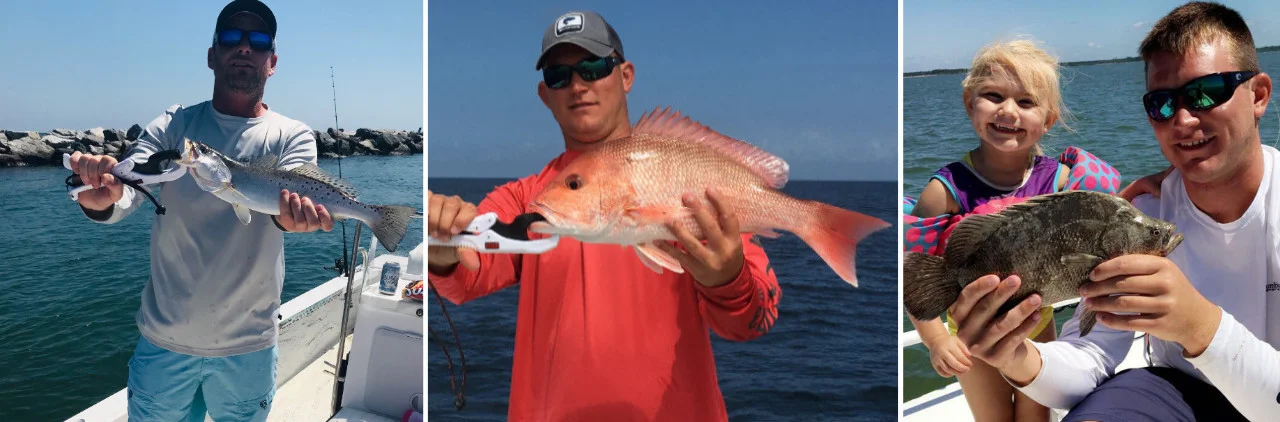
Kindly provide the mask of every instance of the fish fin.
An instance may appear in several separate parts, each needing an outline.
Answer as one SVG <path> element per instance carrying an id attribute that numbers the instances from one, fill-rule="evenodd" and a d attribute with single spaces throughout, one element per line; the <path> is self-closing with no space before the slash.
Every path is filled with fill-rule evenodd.
<path id="1" fill-rule="evenodd" d="M 855 264 L 857 244 L 871 233 L 890 226 L 887 222 L 874 217 L 809 200 L 811 208 L 803 213 L 809 219 L 796 224 L 795 229 L 788 229 L 799 237 L 822 258 L 825 263 L 843 280 L 854 287 L 858 287 Z"/>
<path id="2" fill-rule="evenodd" d="M 375 221 L 369 221 L 365 222 L 371 229 L 381 245 L 389 252 L 395 252 L 399 244 L 408 230 L 409 221 L 415 216 L 417 210 L 409 207 L 394 205 L 373 205 L 377 216 Z"/>
<path id="3" fill-rule="evenodd" d="M 1084 253 L 1071 253 L 1061 257 L 1060 260 L 1063 265 L 1087 267 L 1091 270 L 1103 261 L 1103 258 Z"/>
<path id="4" fill-rule="evenodd" d="M 655 269 L 653 265 L 665 268 L 679 274 L 684 273 L 684 270 L 678 261 L 663 251 L 652 244 L 648 243 L 638 244 L 634 246 L 638 255 L 642 258 L 642 262 L 648 260 L 645 265 L 654 270 L 660 274 L 663 272 L 659 269 Z"/>
<path id="5" fill-rule="evenodd" d="M 989 236 L 991 232 L 1000 227 L 1007 220 L 1003 210 L 996 213 L 971 215 L 964 217 L 955 227 L 947 239 L 944 254 L 946 261 L 959 264 L 967 261 L 970 255 L 977 251 L 984 240 Z"/>
<path id="6" fill-rule="evenodd" d="M 1096 312 L 1087 308 L 1082 311 L 1079 319 L 1080 337 L 1088 335 L 1096 324 Z"/>
<path id="7" fill-rule="evenodd" d="M 1116 211 L 1119 206 L 1126 206 L 1127 201 L 1117 196 L 1095 191 L 1083 190 L 1068 190 L 1059 192 L 1034 196 L 1017 203 L 1009 205 L 997 212 L 989 215 L 1015 216 L 1024 213 L 1029 212 L 1036 207 L 1067 201 L 1080 201 L 1101 200 L 1101 202 L 1089 202 L 1093 206 L 1082 209 L 1074 210 L 1079 216 L 1096 219 L 1104 219 Z"/>
<path id="8" fill-rule="evenodd" d="M 268 153 L 251 161 L 248 165 L 250 167 L 255 167 L 273 169 L 277 168 L 279 160 L 279 157 L 273 153 Z"/>
<path id="9" fill-rule="evenodd" d="M 348 182 L 330 174 L 315 164 L 308 162 L 290 170 L 294 174 L 308 178 L 328 185 L 336 189 L 348 198 L 353 199 L 358 198 L 358 190 Z"/>
<path id="10" fill-rule="evenodd" d="M 252 218 L 252 214 L 248 207 L 237 203 L 230 204 L 231 205 L 236 215 L 240 221 L 244 225 L 250 225 Z"/>
<path id="11" fill-rule="evenodd" d="M 680 115 L 679 110 L 672 114 L 669 107 L 663 110 L 657 108 L 641 117 L 632 131 L 633 135 L 648 135 L 668 137 L 702 144 L 744 165 L 757 175 L 763 178 L 770 187 L 780 190 L 789 180 L 789 166 L 784 160 L 749 143 L 723 135 L 696 121 Z"/>
<path id="12" fill-rule="evenodd" d="M 945 260 L 941 257 L 917 252 L 907 252 L 903 261 L 903 278 L 902 291 L 905 310 L 915 319 L 924 321 L 936 318 L 943 314 L 952 303 L 959 297 L 962 288 L 959 284 L 951 281 L 946 276 Z"/>
<path id="13" fill-rule="evenodd" d="M 781 234 L 771 229 L 763 229 L 755 233 L 756 235 L 767 238 L 774 239 L 781 237 Z"/>
<path id="14" fill-rule="evenodd" d="M 663 270 L 661 266 L 648 257 L 641 249 L 641 245 L 637 244 L 638 245 L 633 245 L 638 257 L 643 265 L 658 274 L 662 274 Z"/>
<path id="15" fill-rule="evenodd" d="M 625 215 L 632 220 L 637 226 L 651 224 L 665 224 L 667 220 L 672 214 L 669 209 L 656 207 L 632 207 L 625 210 Z"/>

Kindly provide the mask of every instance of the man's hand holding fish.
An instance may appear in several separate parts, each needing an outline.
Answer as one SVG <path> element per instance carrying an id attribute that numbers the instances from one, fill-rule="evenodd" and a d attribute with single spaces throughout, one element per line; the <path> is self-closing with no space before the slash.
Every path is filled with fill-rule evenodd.
<path id="1" fill-rule="evenodd" d="M 682 198 L 684 205 L 690 209 L 706 239 L 702 242 L 674 219 L 668 220 L 667 226 L 676 237 L 683 248 L 678 248 L 674 242 L 657 242 L 658 247 L 678 261 L 682 267 L 686 271 L 699 283 L 708 287 L 716 287 L 726 284 L 738 277 L 745 262 L 742 240 L 740 234 L 739 221 L 730 204 L 713 188 L 709 188 L 705 194 L 715 210 L 710 211 L 692 194 L 685 194 Z"/>
<path id="2" fill-rule="evenodd" d="M 318 230 L 331 231 L 333 227 L 333 220 L 327 209 L 322 205 L 315 204 L 311 198 L 290 192 L 286 188 L 280 191 L 280 214 L 273 217 L 283 230 L 291 232 L 310 232 Z"/>
<path id="3" fill-rule="evenodd" d="M 1038 356 L 1027 356 L 1035 353 L 1034 348 L 1027 346 L 1028 336 L 1039 322 L 1042 298 L 1035 294 L 1029 296 L 1004 315 L 999 315 L 997 311 L 1020 288 L 1021 280 L 1017 275 L 1001 280 L 996 275 L 986 275 L 968 284 L 961 292 L 959 298 L 951 308 L 951 316 L 959 330 L 956 336 L 968 349 L 972 356 L 985 362 L 1003 373 L 1012 380 L 1021 372 L 1018 363 L 1030 361 L 1039 362 Z"/>
<path id="4" fill-rule="evenodd" d="M 1098 265 L 1090 275 L 1092 282 L 1080 288 L 1085 307 L 1097 313 L 1099 323 L 1116 330 L 1145 332 L 1157 338 L 1180 344 L 1184 349 L 1183 356 L 1188 357 L 1199 356 L 1211 342 L 1222 318 L 1221 309 L 1209 301 L 1196 289 L 1173 261 L 1163 257 L 1137 254 L 1121 256 Z"/>

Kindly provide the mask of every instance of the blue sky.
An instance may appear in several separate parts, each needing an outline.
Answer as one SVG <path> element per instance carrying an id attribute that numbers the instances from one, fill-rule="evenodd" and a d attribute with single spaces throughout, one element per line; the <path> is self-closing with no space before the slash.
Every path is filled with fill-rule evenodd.
<path id="1" fill-rule="evenodd" d="M 967 68 L 974 53 L 987 43 L 1019 35 L 1028 35 L 1043 42 L 1044 46 L 1065 61 L 1107 59 L 1137 56 L 1137 48 L 1155 21 L 1186 1 L 1165 0 L 1136 2 L 1091 0 L 1066 2 L 1004 1 L 987 0 L 968 2 L 940 0 L 906 0 L 903 5 L 903 71 L 908 72 L 945 68 Z M 1222 1 L 1246 18 L 1258 47 L 1280 44 L 1280 11 L 1274 0 Z"/>
<path id="2" fill-rule="evenodd" d="M 4 25 L 0 25 L 4 62 L 0 69 L 0 128 L 45 131 L 57 128 L 86 129 L 98 126 L 125 129 L 135 123 L 144 125 L 173 104 L 194 104 L 211 99 L 213 75 L 206 65 L 206 51 L 211 43 L 215 20 L 226 1 L 103 0 L 99 1 L 55 0 L 3 3 Z M 276 74 L 268 80 L 264 100 L 273 110 L 322 130 L 334 124 L 330 68 L 335 67 L 339 121 L 344 128 L 368 127 L 413 130 L 423 125 L 423 2 L 419 0 L 390 0 L 371 2 L 324 0 L 266 0 L 278 19 L 278 62 Z"/>
<path id="3" fill-rule="evenodd" d="M 777 2 L 743 1 L 568 2 L 555 0 L 535 2 L 433 2 L 428 11 L 428 177 L 519 177 L 536 172 L 565 148 L 558 127 L 535 93 L 542 74 L 534 70 L 544 30 L 561 14 L 578 8 L 596 10 L 619 32 L 626 54 L 636 67 L 636 80 L 628 100 L 632 123 L 657 106 L 670 106 L 724 134 L 750 142 L 789 161 L 792 180 L 898 180 L 897 2 L 805 1 L 802 7 Z"/>

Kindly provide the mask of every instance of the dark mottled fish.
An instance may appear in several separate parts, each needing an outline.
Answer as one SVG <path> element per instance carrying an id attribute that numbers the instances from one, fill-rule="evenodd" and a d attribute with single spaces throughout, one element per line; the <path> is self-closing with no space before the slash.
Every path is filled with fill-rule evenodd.
<path id="1" fill-rule="evenodd" d="M 1183 240 L 1173 224 L 1147 216 L 1120 197 L 1092 191 L 1068 191 L 1034 197 L 994 213 L 969 216 L 959 222 L 951 234 L 942 257 L 909 251 L 905 256 L 903 291 L 905 308 L 912 317 L 921 320 L 933 319 L 945 312 L 958 297 L 964 286 L 985 275 L 995 274 L 1002 278 L 1018 274 L 1022 281 L 1018 290 L 998 311 L 1003 314 L 1033 293 L 1041 294 L 1042 303 L 1048 304 L 1079 297 L 1079 288 L 1089 281 L 1088 274 L 1100 263 L 1125 254 L 1143 254 L 1166 256 Z M 1080 317 L 1081 336 L 1089 334 L 1096 321 L 1094 312 L 1086 309 Z"/>

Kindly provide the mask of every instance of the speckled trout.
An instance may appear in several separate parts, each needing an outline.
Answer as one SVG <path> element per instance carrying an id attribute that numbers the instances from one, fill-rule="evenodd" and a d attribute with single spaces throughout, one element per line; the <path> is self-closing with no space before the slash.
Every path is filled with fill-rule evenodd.
<path id="1" fill-rule="evenodd" d="M 251 222 L 251 211 L 269 215 L 279 215 L 280 191 L 285 190 L 309 198 L 315 204 L 324 206 L 334 220 L 355 219 L 370 227 L 383 247 L 393 253 L 407 231 L 409 220 L 417 215 L 415 208 L 392 205 L 372 205 L 357 201 L 357 189 L 345 181 L 329 174 L 314 164 L 306 163 L 290 170 L 278 169 L 278 156 L 271 153 L 247 164 L 241 163 L 222 154 L 205 144 L 187 139 L 184 143 L 182 157 L 178 163 L 188 168 L 188 173 L 202 189 L 230 204 L 243 225 Z"/>

